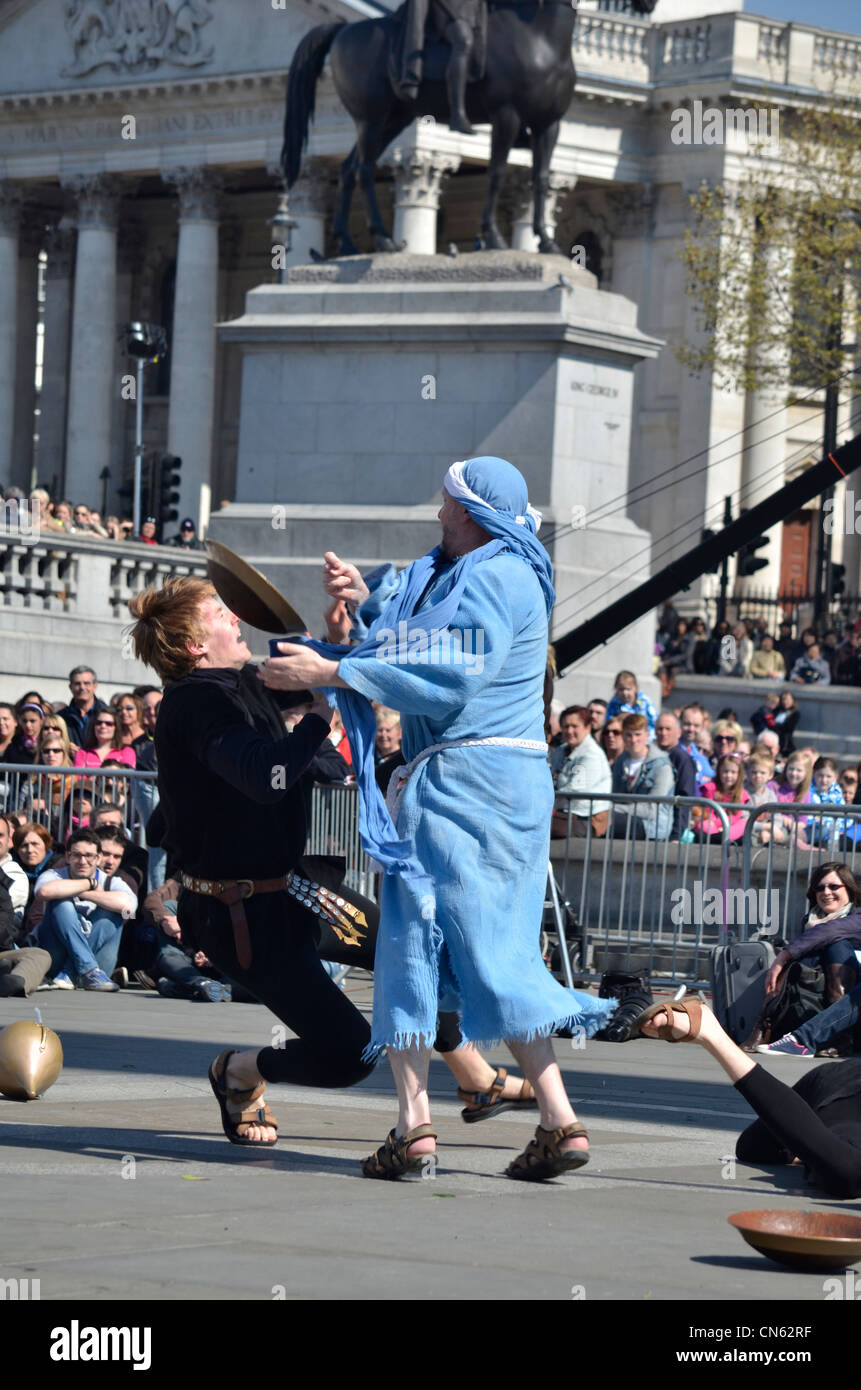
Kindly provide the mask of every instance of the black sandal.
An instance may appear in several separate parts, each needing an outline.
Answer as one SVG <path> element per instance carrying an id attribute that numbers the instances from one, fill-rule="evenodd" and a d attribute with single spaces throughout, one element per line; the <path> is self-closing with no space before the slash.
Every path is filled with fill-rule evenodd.
<path id="1" fill-rule="evenodd" d="M 525 1181 L 543 1181 L 583 1166 L 589 1161 L 589 1149 L 560 1150 L 560 1143 L 567 1138 L 582 1137 L 589 1139 L 583 1123 L 573 1123 L 552 1132 L 537 1126 L 533 1139 L 526 1148 L 506 1169 L 506 1177 Z"/>
<path id="2" fill-rule="evenodd" d="M 220 1107 L 223 1131 L 230 1142 L 238 1145 L 252 1147 L 273 1147 L 278 1138 L 266 1140 L 251 1140 L 245 1136 L 250 1125 L 265 1125 L 277 1129 L 276 1121 L 265 1101 L 260 1105 L 253 1105 L 264 1095 L 265 1083 L 261 1081 L 256 1087 L 242 1090 L 227 1087 L 224 1082 L 230 1059 L 239 1050 L 233 1049 L 221 1053 L 211 1065 L 208 1075 L 211 1087 Z M 249 1107 L 237 1116 L 229 1114 L 228 1101 L 237 1104 L 249 1103 Z"/>
<path id="3" fill-rule="evenodd" d="M 496 1077 L 487 1092 L 469 1092 L 459 1088 L 457 1092 L 458 1098 L 466 1103 L 466 1107 L 461 1112 L 461 1117 L 465 1123 L 474 1123 L 509 1110 L 537 1109 L 537 1100 L 532 1087 L 528 1080 L 522 1080 L 520 1094 L 516 1097 L 504 1097 L 503 1093 L 505 1081 L 508 1074 L 506 1068 L 500 1066 L 496 1071 Z"/>
<path id="4" fill-rule="evenodd" d="M 407 1151 L 413 1143 L 419 1140 L 429 1138 L 437 1139 L 437 1135 L 430 1124 L 422 1124 L 403 1136 L 397 1136 L 395 1129 L 391 1130 L 384 1144 L 362 1162 L 362 1174 L 368 1178 L 390 1180 L 397 1179 L 408 1173 L 418 1171 L 423 1167 L 428 1159 L 436 1159 L 436 1154 L 427 1153 L 410 1157 Z"/>

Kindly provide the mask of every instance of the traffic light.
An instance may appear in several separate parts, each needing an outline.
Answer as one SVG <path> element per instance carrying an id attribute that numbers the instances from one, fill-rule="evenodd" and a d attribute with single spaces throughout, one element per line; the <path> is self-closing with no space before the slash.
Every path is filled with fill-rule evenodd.
<path id="1" fill-rule="evenodd" d="M 737 553 L 737 576 L 748 576 L 767 566 L 769 562 L 766 556 L 757 556 L 756 551 L 770 544 L 769 538 L 763 535 L 754 537 L 740 548 Z M 748 509 L 742 508 L 739 516 L 743 516 Z"/>
<path id="2" fill-rule="evenodd" d="M 162 456 L 160 461 L 158 499 L 158 519 L 163 537 L 165 525 L 176 521 L 178 517 L 177 507 L 180 499 L 181 470 L 182 464 L 181 458 L 170 454 Z"/>
<path id="3" fill-rule="evenodd" d="M 831 592 L 833 597 L 837 597 L 845 592 L 845 580 L 846 568 L 844 564 L 840 563 L 832 562 L 831 568 L 832 586 Z"/>

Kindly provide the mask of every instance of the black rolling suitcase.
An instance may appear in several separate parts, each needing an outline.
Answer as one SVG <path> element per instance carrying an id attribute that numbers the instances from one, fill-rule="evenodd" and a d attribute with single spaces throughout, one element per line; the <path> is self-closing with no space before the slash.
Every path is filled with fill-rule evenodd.
<path id="1" fill-rule="evenodd" d="M 744 1043 L 752 1032 L 765 998 L 764 978 L 776 956 L 773 947 L 768 941 L 733 942 L 713 950 L 711 958 L 711 986 L 713 1011 L 718 1020 L 732 1039 L 738 1044 Z"/>

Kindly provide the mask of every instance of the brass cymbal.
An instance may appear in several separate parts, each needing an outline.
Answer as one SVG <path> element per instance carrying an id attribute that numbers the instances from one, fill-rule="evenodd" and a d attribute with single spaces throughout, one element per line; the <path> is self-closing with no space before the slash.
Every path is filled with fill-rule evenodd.
<path id="1" fill-rule="evenodd" d="M 63 1063 L 62 1045 L 58 1036 L 54 1031 L 35 1021 L 20 1020 L 9 1025 L 0 1032 L 0 1093 L 14 1100 L 32 1100 L 49 1088 L 59 1078 Z"/>
<path id="2" fill-rule="evenodd" d="M 243 621 L 262 631 L 279 635 L 307 632 L 307 625 L 288 601 L 261 572 L 225 545 L 208 539 L 205 543 L 208 558 L 207 565 L 208 575 L 219 596 L 230 610 Z"/>

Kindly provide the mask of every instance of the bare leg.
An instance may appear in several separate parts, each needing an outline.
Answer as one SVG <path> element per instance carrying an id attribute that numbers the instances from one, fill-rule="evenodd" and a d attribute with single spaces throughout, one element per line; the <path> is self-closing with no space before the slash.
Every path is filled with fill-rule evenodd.
<path id="1" fill-rule="evenodd" d="M 469 1045 L 451 1052 L 441 1053 L 442 1059 L 450 1069 L 461 1089 L 469 1092 L 486 1093 L 496 1080 L 496 1071 L 473 1045 Z M 519 1078 L 512 1076 L 506 1076 L 502 1095 L 514 1099 L 520 1095 L 521 1083 Z"/>
<path id="2" fill-rule="evenodd" d="M 409 1049 L 397 1050 L 390 1048 L 388 1054 L 398 1095 L 399 1107 L 397 1135 L 404 1136 L 418 1126 L 430 1123 L 430 1110 L 427 1086 L 431 1049 L 425 1046 L 415 1046 Z M 416 1141 L 408 1147 L 411 1156 L 435 1152 L 435 1142 L 431 1137 Z"/>
<path id="3" fill-rule="evenodd" d="M 577 1122 L 577 1118 L 568 1098 L 549 1038 L 540 1038 L 528 1043 L 507 1040 L 507 1044 L 535 1091 L 539 1106 L 541 1128 L 551 1131 Z M 563 1150 L 588 1148 L 588 1140 L 581 1136 L 564 1140 L 560 1146 Z"/>

